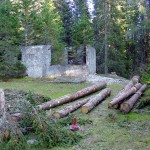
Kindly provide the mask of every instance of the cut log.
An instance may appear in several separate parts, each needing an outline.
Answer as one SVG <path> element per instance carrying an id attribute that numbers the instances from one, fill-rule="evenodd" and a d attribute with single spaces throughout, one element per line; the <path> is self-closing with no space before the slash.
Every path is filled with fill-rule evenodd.
<path id="1" fill-rule="evenodd" d="M 122 94 L 117 97 L 116 97 L 108 104 L 108 108 L 111 108 L 115 105 L 122 102 L 123 101 L 127 98 L 135 93 L 136 93 L 136 91 L 140 89 L 142 85 L 143 84 L 137 83 L 136 85 L 127 91 L 122 93 Z"/>
<path id="2" fill-rule="evenodd" d="M 109 88 L 107 88 L 103 90 L 98 94 L 96 95 L 92 98 L 84 105 L 82 106 L 81 110 L 83 113 L 87 113 L 93 109 L 94 108 L 107 97 L 110 95 L 111 91 Z"/>
<path id="3" fill-rule="evenodd" d="M 141 95 L 145 90 L 147 86 L 148 85 L 144 84 L 130 99 L 126 101 L 121 104 L 120 111 L 124 114 L 130 112 L 135 104 L 141 96 Z"/>
<path id="4" fill-rule="evenodd" d="M 123 95 L 121 94 L 127 91 L 132 87 L 136 84 L 134 83 L 138 83 L 140 80 L 140 76 L 139 76 L 135 75 L 137 76 L 133 76 L 130 82 L 114 97 L 116 98 L 120 96 L 121 95 Z M 121 108 L 120 107 L 120 104 L 122 103 L 119 103 L 115 105 L 111 108 L 117 109 Z M 108 107 L 110 108 L 112 107 Z"/>
<path id="5" fill-rule="evenodd" d="M 115 97 L 115 98 L 120 97 L 118 96 L 123 95 L 121 94 L 127 91 L 134 86 L 133 82 L 131 81 L 118 93 Z M 111 108 L 118 109 L 120 105 L 121 104 L 116 104 L 112 107 L 109 108 Z"/>
<path id="6" fill-rule="evenodd" d="M 57 111 L 52 114 L 55 118 L 62 118 L 68 115 L 70 115 L 68 114 L 74 111 L 79 108 L 90 100 L 90 98 L 87 98 L 83 100 L 75 103 L 64 108 L 64 109 Z"/>
<path id="7" fill-rule="evenodd" d="M 61 105 L 65 103 L 71 102 L 79 98 L 86 96 L 99 90 L 106 87 L 106 82 L 100 82 L 100 83 L 93 85 L 89 87 L 83 89 L 72 94 L 69 94 L 59 98 L 50 100 L 50 101 L 43 103 L 37 106 L 40 110 L 42 109 L 46 110 L 57 106 Z"/>
<path id="8" fill-rule="evenodd" d="M 2 89 L 0 89 L 0 117 L 4 119 L 6 119 L 6 115 L 5 104 L 5 99 L 4 90 Z"/>
<path id="9" fill-rule="evenodd" d="M 139 83 L 140 79 L 140 76 L 136 75 L 132 77 L 131 81 L 135 84 L 135 83 Z"/>
<path id="10" fill-rule="evenodd" d="M 0 141 L 3 137 L 3 139 L 7 139 L 10 135 L 12 136 L 13 134 L 13 136 L 17 135 L 22 134 L 21 130 L 17 127 L 17 122 L 14 120 L 12 118 L 9 113 L 6 112 L 5 105 L 5 97 L 4 92 L 1 88 L 0 91 L 0 113 L 1 111 L 0 120 Z"/>

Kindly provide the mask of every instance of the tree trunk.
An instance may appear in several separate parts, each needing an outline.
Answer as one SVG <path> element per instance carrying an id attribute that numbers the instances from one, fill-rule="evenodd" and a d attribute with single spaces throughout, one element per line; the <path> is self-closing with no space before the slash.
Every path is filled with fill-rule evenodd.
<path id="1" fill-rule="evenodd" d="M 111 108 L 115 105 L 119 103 L 120 103 L 133 94 L 139 89 L 140 89 L 142 85 L 139 83 L 138 82 L 135 86 L 128 90 L 129 91 L 124 92 L 117 97 L 116 97 L 108 104 L 108 108 Z"/>
<path id="2" fill-rule="evenodd" d="M 0 117 L 4 119 L 6 119 L 6 115 L 5 104 L 5 99 L 4 90 L 0 89 Z"/>
<path id="3" fill-rule="evenodd" d="M 104 38 L 105 43 L 105 47 L 103 48 L 105 48 L 104 53 L 104 70 L 105 74 L 108 74 L 108 36 L 107 38 L 108 30 L 108 10 L 107 6 L 108 8 L 107 3 L 105 0 L 104 5 L 104 9 L 105 15 L 104 13 L 105 16 L 104 17 L 105 21 L 104 19 L 105 23 Z"/>
<path id="4" fill-rule="evenodd" d="M 107 88 L 103 90 L 98 94 L 91 98 L 90 99 L 86 104 L 82 106 L 81 110 L 83 113 L 87 113 L 92 110 L 92 109 L 96 107 L 96 105 L 97 105 L 101 102 L 107 97 L 110 95 L 111 91 L 109 88 Z"/>
<path id="5" fill-rule="evenodd" d="M 1 88 L 0 91 L 0 141 L 3 137 L 3 139 L 7 139 L 11 136 L 13 136 L 17 135 L 22 134 L 21 130 L 17 127 L 17 122 L 14 120 L 13 119 L 10 115 L 10 114 L 6 112 L 5 105 L 5 97 L 4 92 Z"/>
<path id="6" fill-rule="evenodd" d="M 138 83 L 140 78 L 139 76 L 133 76 L 130 82 L 114 97 L 116 98 L 123 94 L 123 93 L 128 91 L 128 90 L 134 86 L 134 83 Z M 120 105 L 119 103 L 117 104 L 116 104 L 112 107 L 108 107 L 111 108 L 119 109 Z"/>
<path id="7" fill-rule="evenodd" d="M 100 83 L 93 85 L 89 87 L 83 89 L 72 94 L 69 94 L 59 98 L 50 100 L 50 101 L 43 103 L 37 106 L 40 110 L 42 109 L 46 110 L 57 106 L 61 105 L 65 103 L 71 102 L 77 99 L 85 96 L 95 92 L 101 89 L 106 87 L 106 83 L 104 82 L 100 82 Z"/>
<path id="8" fill-rule="evenodd" d="M 86 98 L 88 99 L 84 99 L 83 101 L 77 102 L 64 108 L 64 109 L 54 112 L 53 115 L 55 118 L 62 118 L 68 115 L 70 114 L 68 113 L 70 113 L 81 107 L 83 105 L 88 102 L 90 98 Z"/>
<path id="9" fill-rule="evenodd" d="M 132 109 L 134 105 L 141 96 L 142 92 L 143 93 L 147 86 L 148 85 L 144 84 L 130 99 L 126 101 L 121 104 L 120 111 L 125 114 L 126 113 L 130 112 Z"/>

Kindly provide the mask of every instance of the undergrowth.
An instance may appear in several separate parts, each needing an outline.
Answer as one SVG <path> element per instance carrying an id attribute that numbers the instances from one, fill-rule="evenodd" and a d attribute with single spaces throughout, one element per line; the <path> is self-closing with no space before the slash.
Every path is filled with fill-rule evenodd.
<path id="1" fill-rule="evenodd" d="M 23 95 L 22 93 L 21 97 L 22 99 L 17 102 L 14 109 L 16 110 L 16 109 L 21 111 L 22 117 L 20 121 L 18 122 L 18 126 L 22 133 L 21 135 L 11 135 L 8 140 L 1 138 L 0 150 L 26 150 L 34 148 L 41 148 L 39 149 L 47 148 L 51 148 L 57 146 L 68 147 L 79 142 L 82 137 L 79 133 L 76 133 L 70 130 L 69 125 L 72 124 L 73 118 L 75 116 L 69 115 L 71 116 L 61 119 L 47 118 L 46 115 L 45 111 L 40 111 L 34 107 L 37 103 L 36 98 L 38 97 L 40 101 L 44 102 L 48 100 L 49 100 L 49 98 L 41 97 L 36 95 L 29 91 Z M 27 144 L 27 141 L 31 139 L 35 139 L 37 141 L 32 144 Z M 80 121 L 82 124 L 86 121 L 80 118 Z"/>

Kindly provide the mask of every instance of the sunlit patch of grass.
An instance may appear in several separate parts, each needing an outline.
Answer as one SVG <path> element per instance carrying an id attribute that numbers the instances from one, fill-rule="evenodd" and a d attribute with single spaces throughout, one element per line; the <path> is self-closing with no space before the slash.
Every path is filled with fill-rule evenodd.
<path id="1" fill-rule="evenodd" d="M 37 80 L 37 81 L 27 77 L 23 79 L 16 79 L 6 82 L 0 82 L 0 88 L 9 89 L 16 89 L 28 91 L 30 90 L 31 92 L 44 95 L 52 98 L 56 98 L 64 95 L 67 94 L 78 91 L 78 90 L 86 87 L 90 85 L 91 84 L 83 83 L 79 84 L 67 83 L 56 83 L 44 82 L 40 80 Z"/>

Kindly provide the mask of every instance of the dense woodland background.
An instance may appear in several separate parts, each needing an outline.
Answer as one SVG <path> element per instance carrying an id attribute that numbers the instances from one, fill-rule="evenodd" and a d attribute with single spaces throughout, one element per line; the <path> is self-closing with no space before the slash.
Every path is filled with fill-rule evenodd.
<path id="1" fill-rule="evenodd" d="M 148 65 L 150 61 L 150 0 L 93 0 L 93 10 L 89 9 L 88 0 L 0 0 L 0 77 L 19 77 L 24 74 L 25 68 L 17 59 L 21 59 L 18 47 L 21 46 L 48 44 L 52 45 L 53 49 L 53 63 L 61 63 L 62 61 L 59 55 L 63 53 L 65 47 L 73 47 L 74 52 L 78 48 L 82 46 L 84 47 L 89 44 L 96 48 L 97 54 L 97 72 L 107 74 L 111 72 L 115 72 L 119 75 L 128 78 L 134 74 L 141 74 L 146 82 L 150 83 L 150 65 Z"/>

